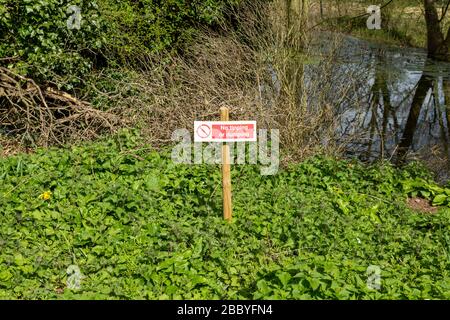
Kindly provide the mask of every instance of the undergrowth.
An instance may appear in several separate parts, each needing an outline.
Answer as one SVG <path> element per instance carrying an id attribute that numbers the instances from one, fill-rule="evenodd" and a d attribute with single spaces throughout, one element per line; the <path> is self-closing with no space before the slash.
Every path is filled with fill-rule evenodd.
<path id="1" fill-rule="evenodd" d="M 32 155 L 19 155 L 0 160 L 0 298 L 19 299 L 168 299 L 326 299 L 450 299 L 450 237 L 450 209 L 443 206 L 436 215 L 413 212 L 405 205 L 407 194 L 419 190 L 411 182 L 421 180 L 433 186 L 426 172 L 413 166 L 400 170 L 384 163 L 370 166 L 324 157 L 313 157 L 304 162 L 284 169 L 274 176 L 260 176 L 258 166 L 232 166 L 234 219 L 230 225 L 222 220 L 219 167 L 212 165 L 174 165 L 168 152 L 155 152 L 134 135 L 124 132 L 115 138 L 96 143 L 59 149 L 41 150 Z M 82 276 L 79 290 L 66 288 L 69 265 L 79 266 Z M 380 267 L 381 286 L 379 290 L 371 289 L 367 272 L 369 266 Z"/>

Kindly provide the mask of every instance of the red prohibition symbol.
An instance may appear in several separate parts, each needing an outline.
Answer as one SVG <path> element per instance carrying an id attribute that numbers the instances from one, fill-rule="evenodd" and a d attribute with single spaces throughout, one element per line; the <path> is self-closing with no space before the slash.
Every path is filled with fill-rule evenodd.
<path id="1" fill-rule="evenodd" d="M 201 124 L 197 129 L 197 133 L 200 138 L 204 139 L 209 137 L 211 133 L 211 129 L 208 125 L 204 124 Z"/>

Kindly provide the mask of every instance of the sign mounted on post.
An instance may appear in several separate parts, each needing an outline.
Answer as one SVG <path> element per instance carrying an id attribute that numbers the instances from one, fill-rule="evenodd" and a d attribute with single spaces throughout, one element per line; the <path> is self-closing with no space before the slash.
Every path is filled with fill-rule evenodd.
<path id="1" fill-rule="evenodd" d="M 194 141 L 197 142 L 253 142 L 257 141 L 256 128 L 256 121 L 194 121 Z"/>
<path id="2" fill-rule="evenodd" d="M 194 142 L 215 142 L 222 143 L 222 178 L 223 200 L 223 211 L 224 219 L 231 222 L 232 218 L 232 199 L 231 186 L 230 155 L 230 145 L 222 142 L 253 142 L 257 141 L 256 128 L 256 121 L 229 121 L 229 109 L 226 107 L 220 107 L 220 117 L 221 121 L 194 121 Z"/>

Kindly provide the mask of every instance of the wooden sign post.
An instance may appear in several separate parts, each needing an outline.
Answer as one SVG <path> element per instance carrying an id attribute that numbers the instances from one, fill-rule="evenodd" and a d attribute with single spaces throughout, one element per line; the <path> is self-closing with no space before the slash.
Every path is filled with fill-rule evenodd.
<path id="1" fill-rule="evenodd" d="M 230 158 L 230 149 L 229 145 L 225 142 L 222 146 L 222 175 L 223 197 L 223 211 L 224 219 L 230 222 L 232 218 L 232 209 L 231 186 Z M 229 109 L 226 107 L 220 107 L 220 113 L 221 121 L 229 121 Z"/>
<path id="2" fill-rule="evenodd" d="M 223 198 L 223 211 L 224 219 L 230 222 L 232 217 L 231 175 L 230 168 L 231 163 L 230 154 L 230 145 L 226 142 L 253 142 L 257 141 L 256 132 L 256 121 L 229 121 L 229 109 L 226 107 L 220 107 L 220 115 L 221 121 L 194 121 L 194 142 L 218 142 L 222 143 L 222 176 Z"/>

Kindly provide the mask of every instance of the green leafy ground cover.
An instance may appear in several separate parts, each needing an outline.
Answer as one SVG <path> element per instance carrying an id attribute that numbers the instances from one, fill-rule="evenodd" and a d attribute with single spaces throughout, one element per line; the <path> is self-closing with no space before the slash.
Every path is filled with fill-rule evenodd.
<path id="1" fill-rule="evenodd" d="M 450 298 L 450 210 L 444 206 L 435 214 L 416 213 L 407 208 L 405 201 L 407 193 L 418 193 L 441 202 L 450 190 L 435 186 L 424 173 L 415 166 L 400 170 L 385 164 L 367 167 L 357 163 L 317 157 L 283 170 L 273 176 L 261 176 L 257 166 L 233 166 L 234 221 L 230 225 L 222 220 L 221 206 L 220 171 L 216 165 L 174 165 L 170 158 L 170 153 L 153 151 L 141 144 L 136 137 L 123 134 L 115 138 L 92 144 L 61 149 L 42 150 L 32 155 L 21 155 L 0 159 L 0 298 L 58 299 L 162 299 L 169 298 L 200 299 L 276 299 L 280 298 L 295 299 L 399 299 Z M 66 269 L 71 265 L 77 265 L 84 277 L 79 290 L 68 290 Z M 369 265 L 377 265 L 381 270 L 381 289 L 368 289 L 366 272 Z"/>

